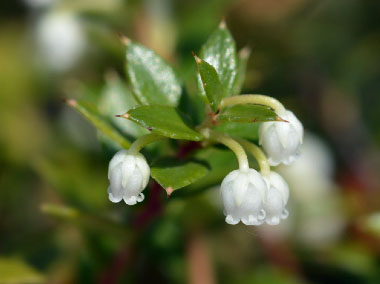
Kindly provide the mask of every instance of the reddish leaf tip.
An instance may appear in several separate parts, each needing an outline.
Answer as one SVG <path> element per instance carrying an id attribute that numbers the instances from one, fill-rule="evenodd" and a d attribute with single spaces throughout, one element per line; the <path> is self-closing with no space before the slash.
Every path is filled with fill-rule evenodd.
<path id="1" fill-rule="evenodd" d="M 129 118 L 129 114 L 127 113 L 120 115 L 115 115 L 115 117 L 120 117 L 128 119 Z"/>
<path id="2" fill-rule="evenodd" d="M 244 47 L 239 51 L 239 53 L 240 57 L 244 58 L 248 58 L 251 52 L 251 48 L 248 46 Z"/>
<path id="3" fill-rule="evenodd" d="M 68 104 L 70 106 L 75 107 L 77 105 L 77 101 L 73 99 L 64 99 L 64 102 Z"/>
<path id="4" fill-rule="evenodd" d="M 276 117 L 276 119 L 274 120 L 282 122 L 287 122 L 287 123 L 290 121 L 284 120 L 284 119 L 280 117 Z"/>
<path id="5" fill-rule="evenodd" d="M 223 17 L 219 25 L 219 28 L 224 29 L 226 28 L 226 22 L 225 17 Z"/>
<path id="6" fill-rule="evenodd" d="M 127 46 L 128 45 L 131 43 L 131 40 L 127 37 L 124 35 L 120 33 L 119 34 L 120 40 L 123 44 Z"/>
<path id="7" fill-rule="evenodd" d="M 165 189 L 168 197 L 171 197 L 169 196 L 173 193 L 174 189 L 171 187 L 169 187 Z"/>
<path id="8" fill-rule="evenodd" d="M 192 53 L 194 58 L 197 64 L 200 64 L 202 60 L 193 52 Z"/>

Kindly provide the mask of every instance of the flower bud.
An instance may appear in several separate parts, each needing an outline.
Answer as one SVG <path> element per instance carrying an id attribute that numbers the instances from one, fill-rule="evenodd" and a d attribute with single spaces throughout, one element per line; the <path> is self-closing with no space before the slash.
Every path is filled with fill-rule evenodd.
<path id="1" fill-rule="evenodd" d="M 144 200 L 144 196 L 142 192 L 148 183 L 150 174 L 150 169 L 144 156 L 140 153 L 134 154 L 130 154 L 125 150 L 121 150 L 116 153 L 109 163 L 108 178 L 110 182 L 110 186 L 108 188 L 109 200 L 116 203 L 124 199 L 125 203 L 129 205 L 133 205 Z"/>
<path id="2" fill-rule="evenodd" d="M 246 170 L 235 170 L 228 174 L 224 179 L 221 186 L 221 192 L 225 211 L 226 219 L 225 219 L 228 224 L 234 225 L 241 221 L 247 225 L 258 225 L 262 224 L 265 217 L 265 212 L 263 209 L 263 203 L 267 187 L 266 183 L 260 174 L 255 169 L 248 169 Z"/>
<path id="3" fill-rule="evenodd" d="M 281 117 L 288 122 L 265 122 L 260 125 L 259 130 L 259 141 L 267 155 L 269 163 L 273 166 L 283 163 L 287 165 L 291 164 L 298 157 L 300 153 L 299 149 L 303 139 L 303 127 L 301 123 L 292 112 L 287 110 L 285 113 L 281 114 Z"/>
<path id="4" fill-rule="evenodd" d="M 268 185 L 268 189 L 264 203 L 264 207 L 266 214 L 265 222 L 270 225 L 278 225 L 281 219 L 286 219 L 289 214 L 285 207 L 288 201 L 289 195 L 289 188 L 287 184 L 283 178 L 277 173 L 272 171 L 269 175 L 265 177 L 265 181 L 266 181 Z"/>

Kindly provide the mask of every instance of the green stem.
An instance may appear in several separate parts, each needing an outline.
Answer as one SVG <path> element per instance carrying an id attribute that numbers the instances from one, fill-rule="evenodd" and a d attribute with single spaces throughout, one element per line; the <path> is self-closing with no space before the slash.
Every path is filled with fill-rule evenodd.
<path id="1" fill-rule="evenodd" d="M 211 140 L 213 140 L 224 145 L 232 150 L 236 156 L 238 160 L 240 170 L 245 170 L 249 169 L 248 157 L 247 156 L 244 150 L 244 149 L 238 142 L 231 138 L 226 135 L 220 133 L 209 129 L 202 129 L 202 134 L 207 138 Z"/>
<path id="2" fill-rule="evenodd" d="M 140 137 L 135 140 L 131 145 L 129 148 L 128 152 L 131 154 L 137 154 L 142 148 L 148 144 L 164 139 L 166 137 L 152 133 Z"/>
<path id="3" fill-rule="evenodd" d="M 220 104 L 219 109 L 220 110 L 221 110 L 228 106 L 240 104 L 257 104 L 267 106 L 271 108 L 279 115 L 283 114 L 286 110 L 282 103 L 275 99 L 271 97 L 263 95 L 255 95 L 247 94 L 249 95 L 244 95 L 228 97 L 223 99 Z"/>
<path id="4" fill-rule="evenodd" d="M 245 139 L 240 139 L 239 137 L 238 141 L 257 161 L 259 165 L 261 174 L 264 176 L 268 176 L 270 173 L 270 165 L 264 153 L 261 149 L 261 148 Z"/>

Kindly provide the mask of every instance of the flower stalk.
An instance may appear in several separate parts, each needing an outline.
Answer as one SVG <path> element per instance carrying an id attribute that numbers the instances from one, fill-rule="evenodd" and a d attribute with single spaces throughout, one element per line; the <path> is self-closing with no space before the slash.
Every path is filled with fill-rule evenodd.
<path id="1" fill-rule="evenodd" d="M 164 139 L 166 137 L 152 133 L 149 134 L 145 135 L 140 137 L 133 142 L 129 148 L 128 152 L 133 155 L 139 153 L 140 150 L 145 146 L 151 143 Z"/>
<path id="2" fill-rule="evenodd" d="M 224 98 L 221 102 L 219 106 L 220 111 L 225 108 L 229 106 L 241 104 L 255 104 L 267 106 L 271 108 L 280 116 L 286 111 L 285 107 L 276 99 L 268 96 L 256 94 L 246 94 L 248 95 L 243 95 L 235 96 Z"/>
<path id="3" fill-rule="evenodd" d="M 239 169 L 244 171 L 249 169 L 248 157 L 247 156 L 245 152 L 243 147 L 235 140 L 226 135 L 223 134 L 209 129 L 203 129 L 202 133 L 205 137 L 209 139 L 225 145 L 227 147 L 231 149 L 237 157 L 239 165 Z"/>
<path id="4" fill-rule="evenodd" d="M 270 172 L 270 165 L 268 160 L 263 151 L 256 145 L 244 139 L 237 139 L 238 142 L 255 158 L 259 165 L 260 169 L 260 173 L 264 176 L 269 176 Z"/>

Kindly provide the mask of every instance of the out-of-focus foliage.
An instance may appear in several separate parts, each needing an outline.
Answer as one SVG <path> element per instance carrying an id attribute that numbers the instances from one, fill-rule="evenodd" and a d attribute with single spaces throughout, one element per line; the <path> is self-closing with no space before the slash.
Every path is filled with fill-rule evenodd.
<path id="1" fill-rule="evenodd" d="M 150 281 L 170 283 L 371 283 L 380 283 L 379 252 L 380 169 L 379 68 L 380 26 L 379 17 L 380 5 L 377 1 L 245 0 L 178 1 L 168 0 L 123 1 L 87 0 L 27 0 L 23 1 L 1 1 L 0 13 L 0 283 L 117 283 L 142 283 Z M 278 98 L 297 114 L 309 131 L 315 133 L 305 140 L 304 155 L 292 169 L 281 171 L 290 186 L 290 218 L 278 227 L 249 228 L 225 225 L 219 201 L 218 183 L 230 171 L 237 168 L 232 154 L 220 148 L 197 151 L 196 158 L 208 161 L 209 173 L 187 188 L 175 191 L 170 198 L 154 184 L 147 191 L 146 203 L 131 208 L 123 204 L 111 204 L 107 198 L 107 167 L 109 159 L 120 146 L 110 142 L 107 130 L 101 133 L 61 100 L 65 97 L 90 100 L 93 105 L 107 101 L 95 112 L 129 141 L 147 132 L 139 125 L 113 116 L 124 113 L 136 105 L 131 95 L 134 90 L 124 85 L 126 79 L 124 46 L 120 42 L 118 32 L 150 48 L 176 68 L 172 74 L 180 74 L 190 92 L 182 95 L 179 108 L 203 120 L 197 109 L 190 109 L 189 101 L 201 107 L 203 102 L 193 95 L 198 92 L 195 63 L 191 51 L 202 56 L 201 46 L 224 17 L 237 43 L 237 51 L 249 45 L 252 49 L 242 93 L 262 93 Z M 257 125 L 227 122 L 219 127 L 231 133 L 257 140 Z M 152 156 L 167 144 L 147 147 L 146 156 Z"/>
<path id="2" fill-rule="evenodd" d="M 31 268 L 21 261 L 16 259 L 0 259 L 0 272 L 1 278 L 2 283 L 43 283 L 44 279 L 42 275 Z"/>

